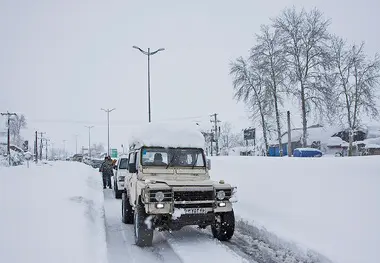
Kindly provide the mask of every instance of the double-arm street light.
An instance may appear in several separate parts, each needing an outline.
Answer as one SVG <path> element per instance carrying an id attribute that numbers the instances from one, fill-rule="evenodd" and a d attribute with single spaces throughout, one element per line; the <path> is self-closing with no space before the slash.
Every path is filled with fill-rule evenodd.
<path id="1" fill-rule="evenodd" d="M 163 51 L 166 49 L 162 48 L 155 50 L 157 51 L 150 52 L 150 48 L 148 48 L 148 51 L 145 51 L 140 48 L 136 46 L 133 46 L 133 48 L 137 49 L 142 53 L 148 57 L 148 106 L 149 122 L 151 122 L 151 110 L 150 93 L 150 56 L 155 54 L 161 51 Z"/>
<path id="2" fill-rule="evenodd" d="M 104 108 L 100 109 L 104 111 L 107 113 L 108 130 L 108 149 L 107 151 L 109 157 L 110 155 L 110 128 L 109 113 L 115 110 L 115 108 L 111 109 L 102 109 Z"/>

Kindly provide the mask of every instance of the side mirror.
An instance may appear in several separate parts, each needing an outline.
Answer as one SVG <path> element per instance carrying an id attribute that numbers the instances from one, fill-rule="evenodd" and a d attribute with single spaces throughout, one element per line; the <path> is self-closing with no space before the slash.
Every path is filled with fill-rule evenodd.
<path id="1" fill-rule="evenodd" d="M 207 159 L 206 169 L 207 168 L 209 170 L 211 170 L 211 159 Z"/>
<path id="2" fill-rule="evenodd" d="M 137 172 L 136 165 L 135 163 L 128 163 L 128 167 L 129 173 L 136 173 Z"/>

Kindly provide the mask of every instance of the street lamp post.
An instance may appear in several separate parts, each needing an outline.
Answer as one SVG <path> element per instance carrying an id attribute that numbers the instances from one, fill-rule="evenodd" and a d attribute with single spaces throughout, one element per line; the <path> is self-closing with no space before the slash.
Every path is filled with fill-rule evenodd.
<path id="1" fill-rule="evenodd" d="M 77 147 L 77 140 L 79 135 L 77 134 L 74 135 L 76 139 L 75 143 L 76 141 L 76 154 L 78 154 Z"/>
<path id="2" fill-rule="evenodd" d="M 67 140 L 63 140 L 64 148 L 64 153 L 63 151 L 64 156 L 63 156 L 66 161 L 66 150 L 65 145 Z"/>
<path id="3" fill-rule="evenodd" d="M 88 128 L 89 132 L 89 146 L 88 144 L 89 149 L 88 147 L 89 158 L 91 158 L 91 147 L 90 149 L 91 142 L 90 138 L 91 138 L 90 132 L 91 128 L 95 127 L 93 126 L 86 126 L 84 127 Z"/>
<path id="4" fill-rule="evenodd" d="M 110 126 L 109 117 L 109 113 L 115 110 L 115 108 L 111 109 L 104 109 L 102 108 L 101 110 L 105 111 L 107 114 L 108 131 L 108 149 L 107 151 L 109 157 L 110 155 Z"/>
<path id="5" fill-rule="evenodd" d="M 155 50 L 157 51 L 150 52 L 150 48 L 148 48 L 148 51 L 145 51 L 140 48 L 136 46 L 133 46 L 133 48 L 137 49 L 142 53 L 148 57 L 148 107 L 149 121 L 150 124 L 151 120 L 151 108 L 150 91 L 150 56 L 155 54 L 161 51 L 163 51 L 166 49 L 162 48 Z"/>

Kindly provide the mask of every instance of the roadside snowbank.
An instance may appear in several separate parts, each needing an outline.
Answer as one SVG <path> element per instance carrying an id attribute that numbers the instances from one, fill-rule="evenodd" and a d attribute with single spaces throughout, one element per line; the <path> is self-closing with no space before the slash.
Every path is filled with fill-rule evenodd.
<path id="1" fill-rule="evenodd" d="M 240 217 L 251 222 L 254 226 L 264 226 L 269 231 L 284 239 L 296 242 L 300 246 L 312 249 L 339 263 L 370 263 L 377 262 L 380 257 L 380 208 L 380 159 L 377 155 L 372 157 L 334 158 L 279 158 L 257 157 L 214 157 L 212 167 L 211 175 L 213 179 L 224 179 L 238 187 L 238 201 L 235 205 L 235 213 Z"/>
<path id="2" fill-rule="evenodd" d="M 103 204 L 104 200 L 100 179 L 96 171 L 85 165 L 78 163 L 58 162 L 41 165 L 32 165 L 29 169 L 24 166 L 5 168 L 0 166 L 0 257 L 2 262 L 44 263 L 52 262 L 57 263 L 107 263 Z"/>

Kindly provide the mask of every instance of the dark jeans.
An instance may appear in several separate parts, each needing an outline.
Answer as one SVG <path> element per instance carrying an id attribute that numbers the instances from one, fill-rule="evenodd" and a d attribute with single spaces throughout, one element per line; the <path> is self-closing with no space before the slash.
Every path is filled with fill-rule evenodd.
<path id="1" fill-rule="evenodd" d="M 112 187 L 111 184 L 111 176 L 106 174 L 103 174 L 102 178 L 103 180 L 103 187 L 106 188 L 107 186 L 111 188 Z"/>

